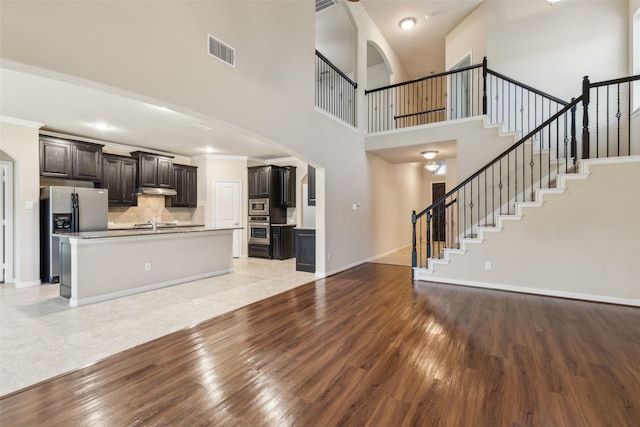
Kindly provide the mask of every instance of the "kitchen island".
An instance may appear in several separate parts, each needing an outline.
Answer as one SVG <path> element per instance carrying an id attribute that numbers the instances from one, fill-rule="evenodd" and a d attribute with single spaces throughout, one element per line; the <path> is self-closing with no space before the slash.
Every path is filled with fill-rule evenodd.
<path id="1" fill-rule="evenodd" d="M 232 272 L 232 240 L 233 228 L 185 227 L 183 228 L 117 230 L 58 234 L 60 241 L 60 295 L 69 298 L 69 305 L 76 306 L 97 302 Z"/>

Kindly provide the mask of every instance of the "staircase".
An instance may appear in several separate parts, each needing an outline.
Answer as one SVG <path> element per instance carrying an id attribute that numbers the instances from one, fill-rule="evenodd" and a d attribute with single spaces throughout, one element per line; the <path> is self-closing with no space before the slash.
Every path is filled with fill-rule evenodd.
<path id="1" fill-rule="evenodd" d="M 594 281 L 607 281 L 601 274 L 596 254 L 609 253 L 619 254 L 613 265 L 618 266 L 630 250 L 640 253 L 640 234 L 637 230 L 640 207 L 636 206 L 640 196 L 640 128 L 634 124 L 630 106 L 626 102 L 632 84 L 639 76 L 592 84 L 585 78 L 582 94 L 424 211 L 412 215 L 414 235 L 412 260 L 414 280 L 434 281 L 634 305 L 640 305 L 640 274 L 625 274 L 618 283 L 600 287 Z M 572 209 L 563 198 L 574 200 L 574 186 L 588 192 L 592 167 L 600 171 L 597 179 L 615 187 L 618 197 L 603 209 L 599 200 L 592 206 L 574 213 L 575 218 L 568 218 L 561 212 L 550 220 L 543 207 L 550 201 L 568 211 Z M 619 222 L 627 222 L 627 216 L 635 218 L 635 224 L 627 226 L 630 237 L 637 235 L 631 249 L 624 242 L 622 253 L 609 248 L 607 236 L 595 244 L 586 236 L 593 230 L 600 229 L 599 222 L 592 222 L 587 229 L 571 230 L 593 211 L 600 212 L 602 224 L 606 224 L 616 240 L 619 233 L 615 223 L 610 223 L 612 210 L 622 210 L 625 215 Z M 622 164 L 627 174 L 624 184 L 607 177 L 603 170 L 618 170 Z M 580 236 L 599 248 L 590 255 L 575 256 L 583 250 L 576 236 Z M 548 230 L 555 230 L 548 247 L 535 240 L 537 236 L 549 235 Z M 630 260 L 622 263 L 622 270 L 627 272 L 640 262 Z M 603 199 L 610 197 L 611 190 L 593 194 Z M 514 275 L 512 266 L 518 266 L 522 271 Z M 576 283 L 572 276 L 581 277 L 582 284 Z M 566 241 L 554 237 L 565 233 Z M 584 195 L 581 203 L 592 201 Z M 538 252 L 529 252 L 530 247 L 536 247 Z M 533 231 L 522 233 L 528 227 L 533 227 Z M 550 260 L 543 252 L 554 254 Z M 575 271 L 590 272 L 586 276 Z M 568 251 L 558 247 L 566 244 Z M 549 269 L 548 275 L 538 273 Z M 555 258 L 567 261 L 555 263 Z"/>

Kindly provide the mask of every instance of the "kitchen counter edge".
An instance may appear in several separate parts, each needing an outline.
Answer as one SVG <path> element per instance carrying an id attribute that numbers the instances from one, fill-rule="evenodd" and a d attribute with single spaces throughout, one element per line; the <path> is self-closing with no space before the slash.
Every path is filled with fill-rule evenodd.
<path id="1" fill-rule="evenodd" d="M 71 233 L 56 233 L 57 236 L 70 238 L 89 239 L 126 237 L 141 236 L 160 236 L 170 234 L 176 234 L 195 233 L 213 231 L 223 231 L 244 229 L 241 227 L 225 227 L 219 228 L 202 226 L 200 227 L 187 227 L 165 228 L 160 228 L 156 230 L 144 229 L 109 230 L 105 231 L 94 231 Z"/>

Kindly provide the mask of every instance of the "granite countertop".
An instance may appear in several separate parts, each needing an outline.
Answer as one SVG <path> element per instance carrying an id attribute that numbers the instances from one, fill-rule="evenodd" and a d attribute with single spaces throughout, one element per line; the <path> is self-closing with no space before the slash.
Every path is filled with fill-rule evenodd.
<path id="1" fill-rule="evenodd" d="M 277 226 L 284 227 L 288 226 L 295 227 L 298 225 L 294 223 L 272 223 L 269 225 L 273 226 Z"/>
<path id="2" fill-rule="evenodd" d="M 137 224 L 117 224 L 109 225 L 108 230 L 127 230 L 138 229 L 143 230 L 148 229 L 152 229 L 152 225 L 148 223 L 139 223 Z M 190 227 L 204 227 L 204 224 L 180 223 L 173 223 L 175 222 L 167 223 L 157 223 L 157 228 L 160 229 Z"/>
<path id="3" fill-rule="evenodd" d="M 200 226 L 190 226 L 186 227 L 157 228 L 157 230 L 133 228 L 127 229 L 99 231 L 93 231 L 73 233 L 56 233 L 57 235 L 84 239 L 107 238 L 121 237 L 144 236 L 148 236 L 152 235 L 157 236 L 168 234 L 193 233 L 209 231 L 217 231 L 243 229 L 240 227 L 236 227 L 220 228 Z"/>

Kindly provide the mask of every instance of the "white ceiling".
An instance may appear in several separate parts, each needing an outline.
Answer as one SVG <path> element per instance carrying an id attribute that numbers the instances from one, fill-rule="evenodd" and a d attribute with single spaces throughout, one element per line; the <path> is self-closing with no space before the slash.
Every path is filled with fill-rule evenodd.
<path id="1" fill-rule="evenodd" d="M 35 73 L 16 64 L 4 61 L 0 70 L 0 115 L 45 124 L 44 130 L 133 147 L 176 154 L 190 157 L 208 153 L 216 155 L 241 156 L 265 160 L 290 156 L 290 154 L 261 140 L 258 136 L 226 124 L 204 119 L 189 111 L 180 111 L 175 107 L 156 104 L 152 99 L 140 99 L 137 95 L 121 93 L 113 88 L 104 88 L 84 82 L 71 81 L 67 76 L 51 76 L 41 70 Z M 442 71 L 444 64 L 444 36 L 482 0 L 413 1 L 391 0 L 362 0 L 362 4 L 405 65 L 406 70 L 413 77 L 423 76 L 432 71 Z M 346 73 L 353 72 L 353 36 L 350 22 L 343 7 L 336 5 L 316 14 L 316 38 L 318 49 Z M 398 21 L 407 16 L 413 16 L 419 21 L 412 31 L 406 33 L 398 27 Z M 97 121 L 109 123 L 112 128 L 103 132 L 93 126 Z M 195 124 L 209 128 L 205 130 L 191 126 Z M 428 21 L 423 18 L 426 13 L 433 15 Z M 412 162 L 421 160 L 418 152 Z M 398 157 L 410 159 L 405 152 Z M 213 150 L 207 153 L 207 146 Z"/>
<path id="2" fill-rule="evenodd" d="M 138 148 L 175 154 L 191 157 L 205 154 L 248 157 L 265 160 L 285 157 L 289 155 L 241 129 L 197 118 L 192 114 L 185 114 L 154 103 L 150 100 L 143 101 L 74 83 L 9 69 L 2 67 L 0 71 L 0 115 L 45 124 L 44 130 Z M 108 123 L 112 128 L 102 131 L 93 126 L 97 122 Z"/>
<path id="3" fill-rule="evenodd" d="M 406 71 L 412 79 L 427 76 L 433 72 L 437 73 L 445 71 L 445 37 L 452 30 L 482 2 L 482 0 L 359 0 L 402 63 Z M 316 43 L 318 50 L 342 70 L 347 73 L 353 72 L 353 32 L 351 24 L 343 7 L 338 4 L 316 13 Z M 411 31 L 404 31 L 399 26 L 399 22 L 406 17 L 416 18 L 416 24 Z M 424 18 L 428 15 L 429 19 Z"/>

